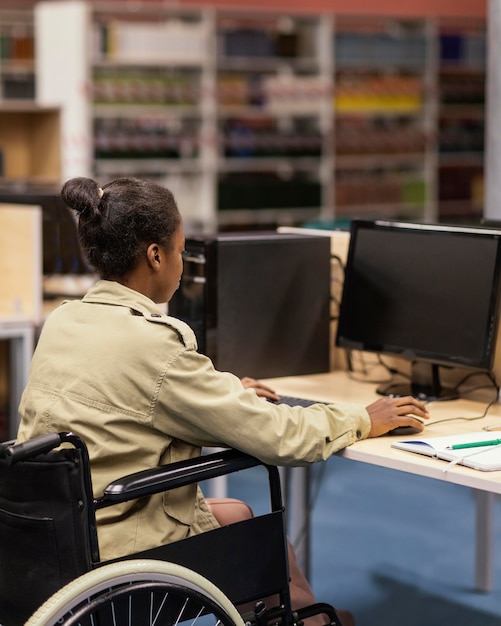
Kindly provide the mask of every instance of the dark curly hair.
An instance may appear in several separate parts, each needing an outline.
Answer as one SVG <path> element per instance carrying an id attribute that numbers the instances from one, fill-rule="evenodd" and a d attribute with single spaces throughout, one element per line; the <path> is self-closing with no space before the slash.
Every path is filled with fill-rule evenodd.
<path id="1" fill-rule="evenodd" d="M 117 178 L 100 188 L 97 182 L 89 178 L 78 177 L 69 180 L 62 186 L 61 195 L 66 205 L 78 214 L 78 231 L 82 249 L 89 262 L 103 279 L 120 278 L 128 274 L 136 265 L 140 256 L 150 244 L 156 242 L 168 249 L 172 246 L 173 237 L 181 221 L 181 217 L 172 193 L 168 189 L 148 180 L 129 177 Z"/>

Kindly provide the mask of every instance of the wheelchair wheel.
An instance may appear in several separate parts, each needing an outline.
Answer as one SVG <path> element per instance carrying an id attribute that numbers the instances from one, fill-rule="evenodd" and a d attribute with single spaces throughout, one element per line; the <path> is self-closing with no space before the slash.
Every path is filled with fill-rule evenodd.
<path id="1" fill-rule="evenodd" d="M 27 622 L 24 626 L 55 626 L 59 624 L 89 626 L 183 626 L 243 626 L 244 622 L 237 610 L 222 591 L 204 577 L 189 569 L 172 563 L 147 559 L 122 561 L 100 567 L 85 574 L 71 582 L 46 601 Z"/>

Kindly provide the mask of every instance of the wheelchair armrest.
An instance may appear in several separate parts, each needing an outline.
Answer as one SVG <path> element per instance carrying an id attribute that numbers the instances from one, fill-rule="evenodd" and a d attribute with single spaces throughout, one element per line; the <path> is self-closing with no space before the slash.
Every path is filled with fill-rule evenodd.
<path id="1" fill-rule="evenodd" d="M 228 449 L 192 459 L 177 462 L 149 470 L 146 470 L 129 475 L 112 482 L 105 488 L 103 497 L 96 500 L 96 508 L 101 508 L 140 497 L 146 496 L 231 473 L 263 464 L 258 459 L 236 450 Z"/>

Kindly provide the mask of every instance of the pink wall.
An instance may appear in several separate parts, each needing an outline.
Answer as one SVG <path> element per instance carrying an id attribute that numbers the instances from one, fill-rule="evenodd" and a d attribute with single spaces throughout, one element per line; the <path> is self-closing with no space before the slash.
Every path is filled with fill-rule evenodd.
<path id="1" fill-rule="evenodd" d="M 181 5 L 198 6 L 213 6 L 251 10 L 256 9 L 260 11 L 271 10 L 281 10 L 314 13 L 327 12 L 341 14 L 391 15 L 398 16 L 421 16 L 428 15 L 460 17 L 476 17 L 485 18 L 487 14 L 487 0 L 178 0 L 171 3 L 174 8 Z M 29 7 L 35 5 L 37 0 L 0 0 L 0 8 L 14 8 Z M 147 4 L 158 2 L 168 7 L 170 3 L 163 0 L 122 0 L 117 4 L 122 5 L 130 3 L 139 6 L 143 3 Z M 97 4 L 100 0 L 88 0 Z"/>
<path id="2" fill-rule="evenodd" d="M 178 5 L 203 6 L 215 6 L 228 8 L 257 9 L 261 11 L 274 9 L 312 13 L 325 12 L 351 14 L 409 16 L 421 16 L 428 15 L 460 17 L 486 17 L 487 11 L 487 0 L 307 0 L 179 0 Z M 163 0 L 148 0 L 150 2 L 161 1 Z M 125 4 L 128 0 L 122 0 Z"/>

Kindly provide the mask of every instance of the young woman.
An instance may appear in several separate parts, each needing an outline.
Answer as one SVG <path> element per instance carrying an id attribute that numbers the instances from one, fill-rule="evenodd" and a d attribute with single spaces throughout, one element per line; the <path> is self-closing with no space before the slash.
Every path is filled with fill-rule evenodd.
<path id="1" fill-rule="evenodd" d="M 78 231 L 83 251 L 101 278 L 81 300 L 69 301 L 57 308 L 45 322 L 32 362 L 29 379 L 20 404 L 21 422 L 18 439 L 22 441 L 47 432 L 72 430 L 81 436 L 88 446 L 94 487 L 97 495 L 114 477 L 200 455 L 202 446 L 227 446 L 242 450 L 269 464 L 292 466 L 319 462 L 359 439 L 381 435 L 397 426 L 416 425 L 412 416 L 427 417 L 427 409 L 413 398 L 382 398 L 367 407 L 350 404 L 314 405 L 310 408 L 290 407 L 264 401 L 263 397 L 276 397 L 274 392 L 252 379 L 244 379 L 216 370 L 208 358 L 198 353 L 194 333 L 186 324 L 165 314 L 159 304 L 168 302 L 178 287 L 183 269 L 184 234 L 182 220 L 171 192 L 150 181 L 122 177 L 100 188 L 94 180 L 77 177 L 66 182 L 62 190 L 63 201 L 78 214 Z M 215 507 L 212 513 L 198 486 L 190 486 L 98 512 L 98 531 L 102 557 L 107 560 L 216 528 L 224 517 Z M 311 590 L 291 556 L 292 596 L 297 606 L 314 602 Z M 222 504 L 225 520 L 232 519 L 232 510 Z"/>

